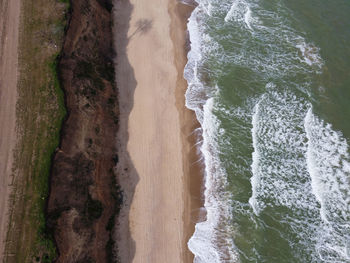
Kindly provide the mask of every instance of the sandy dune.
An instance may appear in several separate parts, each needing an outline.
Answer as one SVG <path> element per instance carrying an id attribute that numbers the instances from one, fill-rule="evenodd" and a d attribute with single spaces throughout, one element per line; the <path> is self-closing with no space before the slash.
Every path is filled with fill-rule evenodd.
<path id="1" fill-rule="evenodd" d="M 0 3 L 0 259 L 1 263 L 4 249 L 4 244 L 6 236 L 7 214 L 7 207 L 9 191 L 10 178 L 13 159 L 13 151 L 16 141 L 15 127 L 16 121 L 17 79 L 17 75 L 18 54 L 17 50 L 18 46 L 18 36 L 20 5 L 20 0 L 1 0 Z"/>

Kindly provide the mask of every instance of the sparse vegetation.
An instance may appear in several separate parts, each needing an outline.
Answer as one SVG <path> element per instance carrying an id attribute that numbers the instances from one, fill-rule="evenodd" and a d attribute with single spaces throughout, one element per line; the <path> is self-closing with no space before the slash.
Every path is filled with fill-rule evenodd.
<path id="1" fill-rule="evenodd" d="M 19 48 L 20 76 L 18 86 L 19 97 L 17 107 L 17 130 L 19 138 L 15 154 L 15 164 L 13 170 L 12 194 L 10 200 L 10 218 L 4 262 L 51 262 L 56 255 L 55 247 L 53 242 L 52 235 L 46 228 L 46 223 L 44 211 L 49 190 L 48 185 L 52 156 L 59 143 L 59 133 L 63 119 L 66 114 L 64 104 L 64 95 L 60 87 L 57 72 L 57 65 L 58 55 L 61 49 L 67 18 L 67 12 L 69 5 L 69 0 L 22 0 L 22 6 Z"/>
<path id="2" fill-rule="evenodd" d="M 89 195 L 88 194 L 88 199 L 86 203 L 86 208 L 87 218 L 92 221 L 93 220 L 97 219 L 101 216 L 103 211 L 103 207 L 102 203 L 98 200 L 92 199 L 93 198 Z"/>
<path id="3" fill-rule="evenodd" d="M 119 162 L 114 147 L 107 138 L 114 138 L 117 129 L 118 117 L 118 104 L 114 76 L 113 52 L 109 19 L 96 18 L 102 23 L 92 23 L 96 17 L 93 9 L 101 10 L 101 5 L 110 11 L 109 1 L 97 0 L 100 6 L 84 0 L 76 4 L 80 7 L 78 12 L 72 12 L 75 18 L 82 19 L 79 25 L 86 25 L 85 31 L 77 35 L 76 31 L 67 31 L 68 36 L 62 58 L 60 56 L 67 19 L 67 10 L 71 4 L 69 0 L 23 0 L 20 45 L 20 61 L 21 69 L 19 88 L 20 97 L 17 108 L 18 120 L 18 131 L 21 138 L 16 150 L 16 165 L 14 170 L 13 193 L 11 200 L 10 223 L 7 239 L 5 262 L 52 262 L 56 257 L 56 245 L 61 255 L 66 253 L 59 242 L 68 242 L 74 247 L 74 241 L 57 239 L 57 245 L 52 237 L 57 235 L 57 229 L 78 235 L 84 249 L 77 262 L 97 262 L 96 247 L 92 247 L 96 239 L 108 249 L 97 255 L 104 260 L 106 256 L 109 262 L 115 262 L 115 256 L 113 233 L 115 218 L 119 211 L 123 196 L 117 185 L 113 171 L 108 169 Z M 64 138 L 75 139 L 81 127 L 84 131 L 80 145 L 71 152 Z M 61 125 L 66 113 L 65 108 L 65 94 L 69 113 L 62 135 L 62 145 L 58 148 Z M 72 225 L 62 230 L 62 222 L 68 218 L 72 218 Z M 103 236 L 96 235 L 95 230 L 105 228 L 108 232 L 102 231 Z M 76 36 L 76 46 L 70 46 L 69 41 Z M 65 93 L 61 90 L 58 72 L 64 85 Z M 75 126 L 71 128 L 68 123 L 73 118 Z M 49 204 L 47 203 L 49 191 L 51 191 Z M 115 200 L 115 206 L 108 205 Z M 52 183 L 49 190 L 49 178 Z M 55 161 L 52 167 L 53 157 Z"/>

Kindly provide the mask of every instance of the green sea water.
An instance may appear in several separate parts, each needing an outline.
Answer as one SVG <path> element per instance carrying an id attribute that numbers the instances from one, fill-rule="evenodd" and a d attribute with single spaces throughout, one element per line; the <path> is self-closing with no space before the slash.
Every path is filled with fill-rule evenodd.
<path id="1" fill-rule="evenodd" d="M 195 262 L 267 262 L 271 263 L 292 262 L 350 262 L 350 18 L 350 1 L 338 0 L 331 1 L 321 0 L 200 0 L 188 23 L 191 43 L 185 74 L 189 86 L 186 95 L 187 107 L 194 110 L 201 125 L 201 150 L 205 167 L 205 207 L 207 211 L 207 220 L 197 224 L 195 233 L 188 244 L 195 257 Z"/>

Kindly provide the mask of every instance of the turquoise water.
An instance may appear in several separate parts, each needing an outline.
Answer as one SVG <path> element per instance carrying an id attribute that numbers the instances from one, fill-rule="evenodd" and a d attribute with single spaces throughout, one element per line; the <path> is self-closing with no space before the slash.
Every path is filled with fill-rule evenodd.
<path id="1" fill-rule="evenodd" d="M 205 206 L 207 210 L 207 220 L 197 224 L 195 233 L 188 244 L 195 256 L 195 262 L 303 262 L 350 262 L 350 74 L 350 1 L 302 0 L 200 0 L 188 23 L 191 46 L 185 73 L 189 85 L 186 95 L 187 107 L 195 110 L 202 127 L 203 140 L 201 146 L 205 168 Z"/>

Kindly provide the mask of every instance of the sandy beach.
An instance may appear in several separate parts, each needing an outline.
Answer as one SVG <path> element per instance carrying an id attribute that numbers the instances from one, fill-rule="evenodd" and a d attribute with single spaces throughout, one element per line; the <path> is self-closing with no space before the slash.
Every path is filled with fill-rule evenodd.
<path id="1" fill-rule="evenodd" d="M 17 82 L 18 46 L 18 36 L 20 5 L 20 0 L 5 0 L 0 2 L 0 261 L 2 261 L 7 230 L 7 209 L 9 193 L 9 188 L 13 159 L 13 152 L 16 142 L 16 135 L 15 131 L 16 119 Z"/>
<path id="2" fill-rule="evenodd" d="M 122 209 L 118 224 L 117 245 L 122 262 L 192 262 L 193 257 L 187 247 L 188 238 L 192 235 L 200 201 L 200 177 L 198 167 L 190 164 L 197 159 L 192 132 L 197 125 L 193 114 L 184 107 L 184 93 L 187 85 L 183 77 L 183 68 L 186 62 L 186 19 L 193 8 L 178 3 L 174 0 L 159 0 L 150 2 L 142 0 L 116 1 L 115 22 L 117 61 L 117 84 L 120 94 L 120 131 L 118 137 L 119 158 L 118 171 L 120 184 L 124 190 L 125 207 Z"/>

